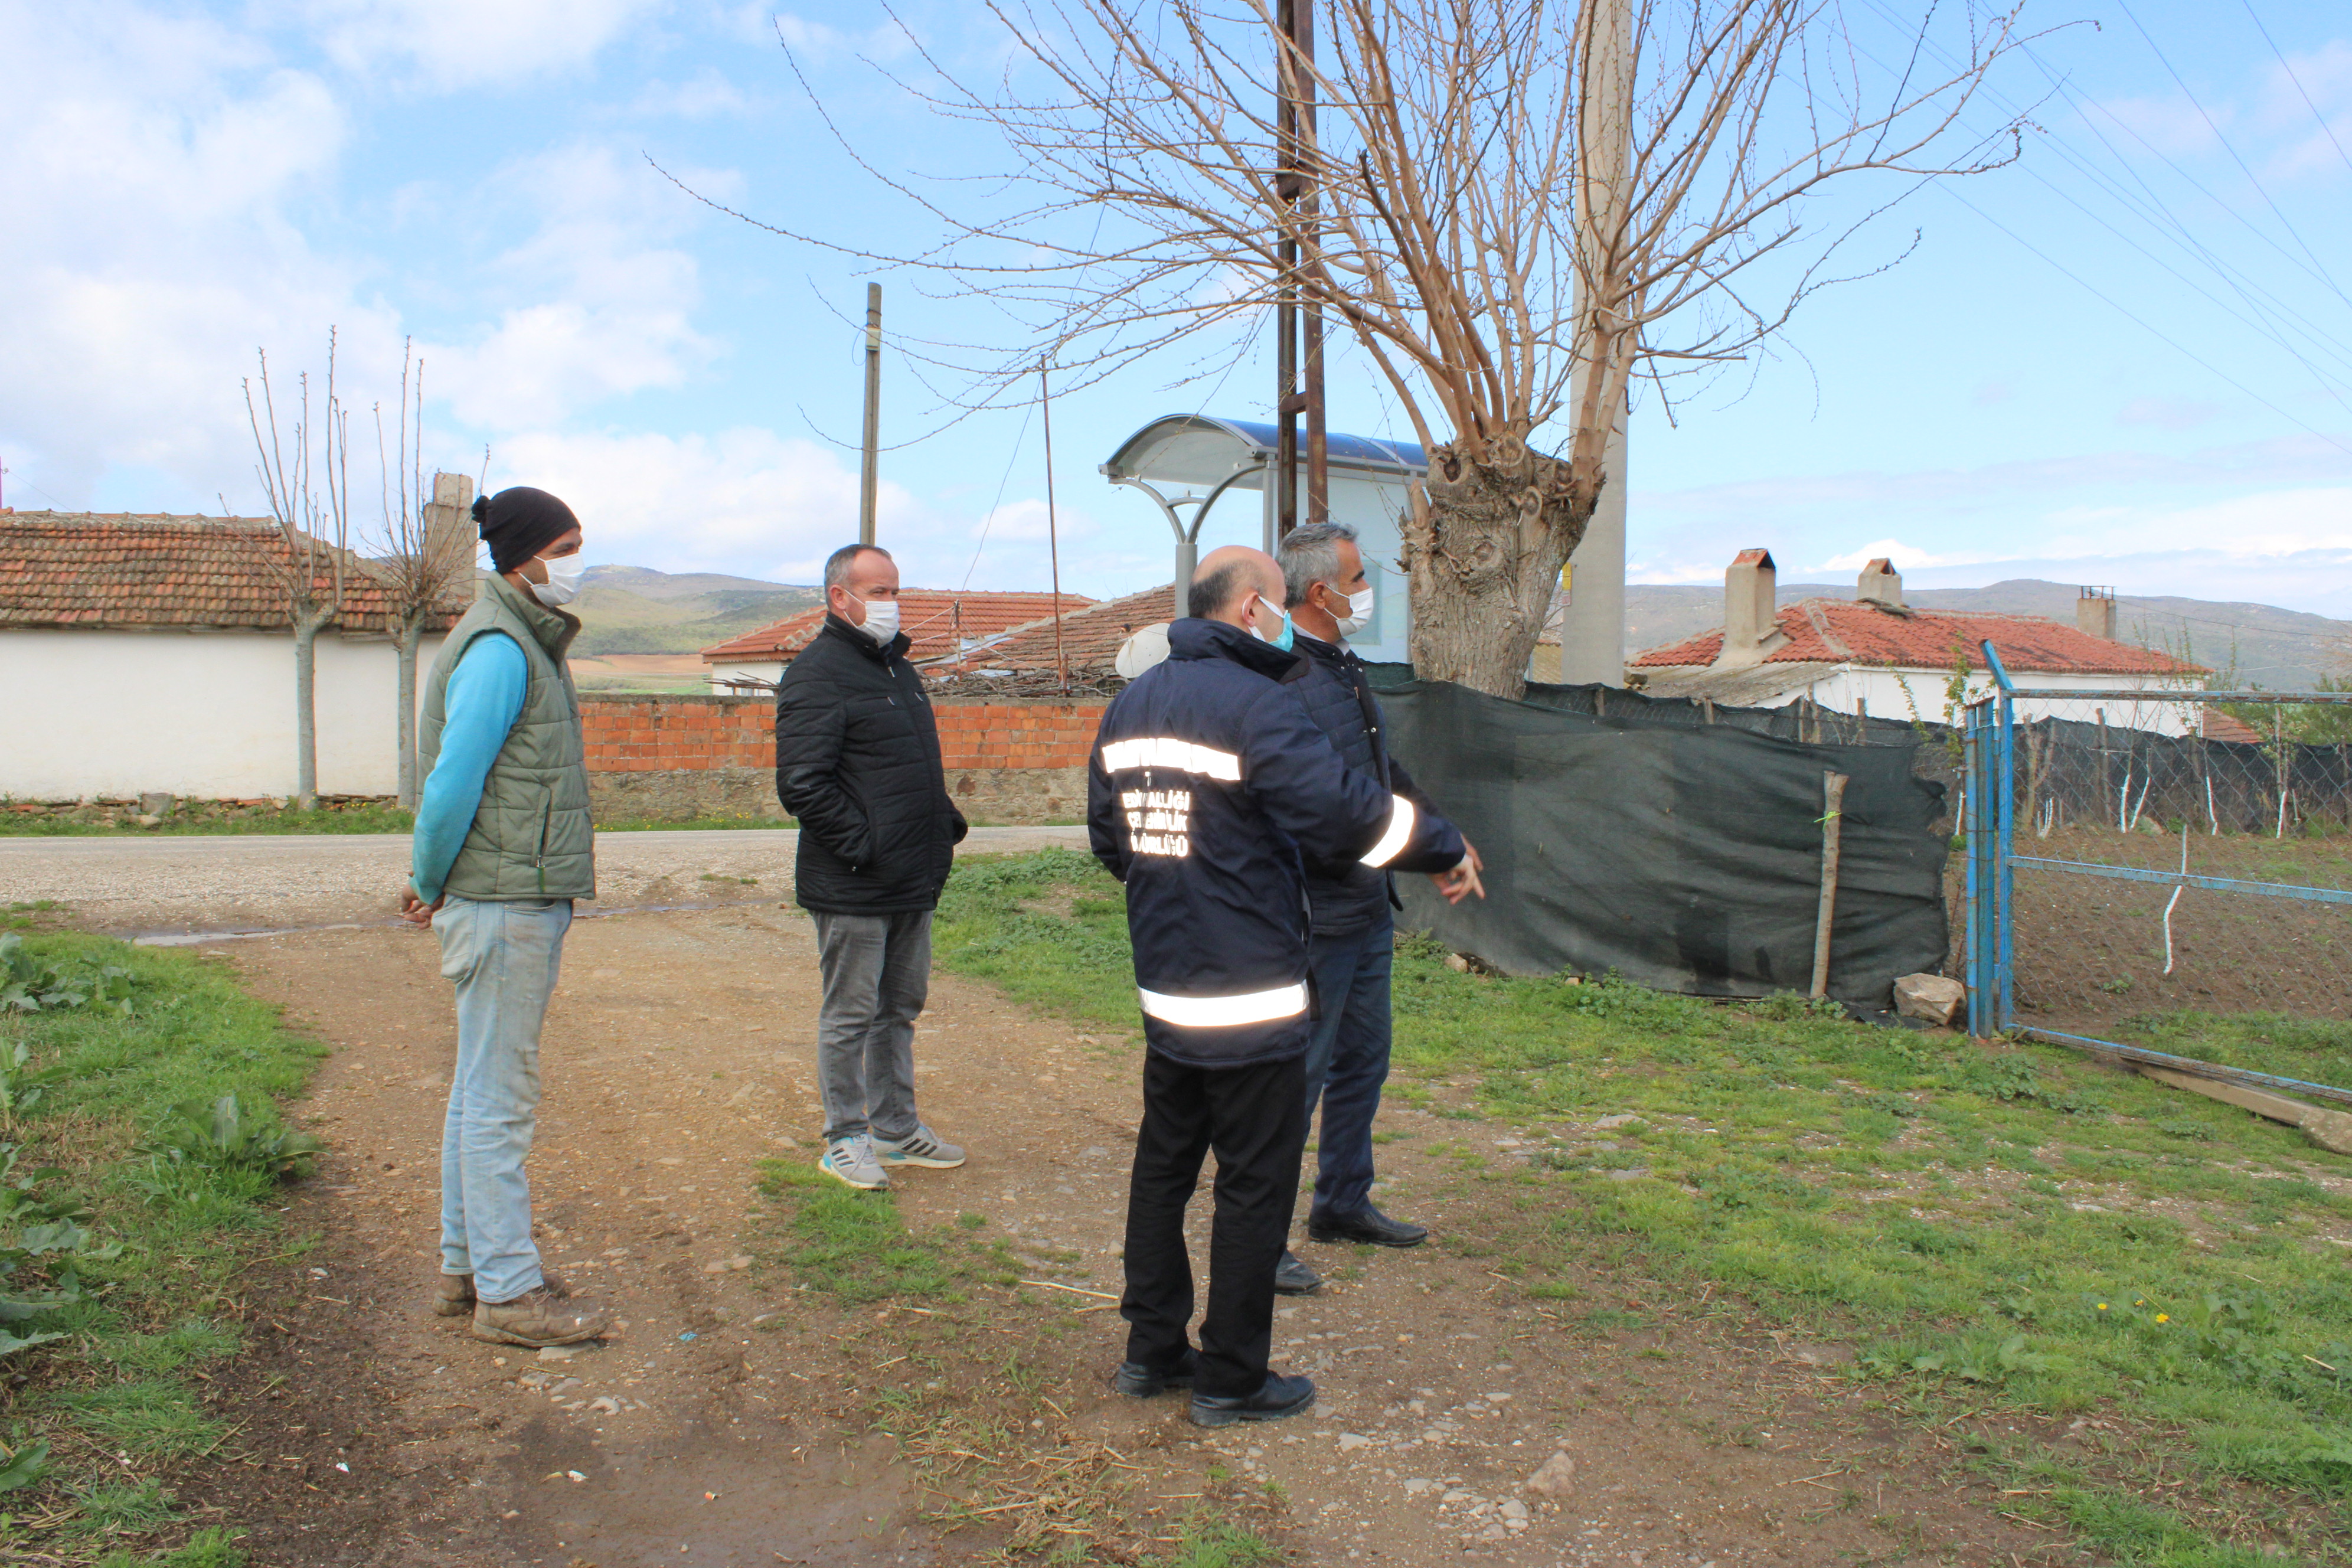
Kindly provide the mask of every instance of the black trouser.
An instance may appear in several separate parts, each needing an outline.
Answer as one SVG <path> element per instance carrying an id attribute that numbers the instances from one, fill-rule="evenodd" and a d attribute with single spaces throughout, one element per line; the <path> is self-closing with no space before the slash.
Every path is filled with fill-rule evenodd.
<path id="1" fill-rule="evenodd" d="M 1201 1327 L 1198 1392 L 1217 1396 L 1255 1394 L 1266 1376 L 1276 1270 L 1294 1213 L 1306 1131 L 1303 1057 L 1251 1067 L 1213 1069 L 1184 1066 L 1147 1052 L 1144 1069 L 1144 1107 L 1131 1175 L 1125 1246 L 1126 1287 L 1120 1311 L 1130 1326 L 1127 1359 L 1164 1368 L 1182 1354 L 1194 1303 L 1193 1274 L 1183 1232 L 1184 1215 L 1209 1149 L 1217 1154 L 1208 1308 Z"/>

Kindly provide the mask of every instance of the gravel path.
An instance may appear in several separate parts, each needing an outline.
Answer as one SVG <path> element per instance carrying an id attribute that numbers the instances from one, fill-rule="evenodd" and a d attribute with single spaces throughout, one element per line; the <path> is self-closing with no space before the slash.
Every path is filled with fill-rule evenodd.
<path id="1" fill-rule="evenodd" d="M 114 932 L 152 935 L 290 930 L 345 923 L 380 923 L 393 920 L 407 871 L 410 840 L 407 835 L 0 837 L 0 904 L 51 899 L 71 909 L 77 924 Z M 798 835 L 793 829 L 606 832 L 596 839 L 600 899 L 582 911 L 645 906 L 788 900 Z M 1076 827 L 976 827 L 959 853 L 1019 853 L 1055 845 L 1083 848 L 1086 830 Z"/>

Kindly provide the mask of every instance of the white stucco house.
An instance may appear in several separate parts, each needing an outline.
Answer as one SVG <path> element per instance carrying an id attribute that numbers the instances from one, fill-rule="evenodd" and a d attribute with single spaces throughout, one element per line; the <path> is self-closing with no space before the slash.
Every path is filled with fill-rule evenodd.
<path id="1" fill-rule="evenodd" d="M 1649 696 L 1690 698 L 1736 707 L 1774 708 L 1806 700 L 1837 714 L 1944 722 L 1955 658 L 1964 656 L 1972 671 L 1966 687 L 1971 699 L 1990 687 L 1979 645 L 1990 638 L 2016 686 L 2046 689 L 2146 691 L 2147 698 L 2100 700 L 2106 723 L 2179 735 L 2198 724 L 2199 706 L 2165 700 L 2165 692 L 2196 689 L 2211 671 L 2160 652 L 2116 641 L 2113 596 L 2085 589 L 2073 626 L 2036 616 L 1922 608 L 1905 605 L 1900 576 L 1885 558 L 1874 560 L 1861 572 L 1854 600 L 1812 598 L 1776 608 L 1776 568 L 1769 551 L 1752 548 L 1738 554 L 1726 574 L 1725 625 L 1719 629 L 1643 652 L 1629 661 L 1629 674 Z M 2053 716 L 2088 721 L 2090 710 L 2062 700 L 2018 702 L 2020 722 Z"/>
<path id="2" fill-rule="evenodd" d="M 294 650 L 281 571 L 291 556 L 269 520 L 0 510 L 0 692 L 5 692 L 6 740 L 0 743 L 0 798 L 17 801 L 131 800 L 152 792 L 196 800 L 288 797 L 297 785 Z M 392 597 L 362 559 L 346 552 L 341 614 L 317 639 L 318 790 L 324 795 L 391 795 L 397 788 L 397 650 L 384 630 Z M 446 630 L 464 605 L 451 603 L 432 622 L 419 655 L 419 687 Z"/>

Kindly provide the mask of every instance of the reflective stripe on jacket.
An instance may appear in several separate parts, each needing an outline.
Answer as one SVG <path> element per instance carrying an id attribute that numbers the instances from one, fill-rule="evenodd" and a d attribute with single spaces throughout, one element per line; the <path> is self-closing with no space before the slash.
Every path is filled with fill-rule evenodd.
<path id="1" fill-rule="evenodd" d="M 1088 824 L 1092 851 L 1127 887 L 1128 921 L 1148 1047 L 1176 1061 L 1210 1068 L 1252 1066 L 1305 1052 L 1311 1025 L 1305 860 L 1433 871 L 1452 868 L 1465 851 L 1453 825 L 1349 768 L 1301 705 L 1295 685 L 1307 664 L 1223 623 L 1186 618 L 1170 626 L 1171 658 L 1144 673 L 1107 709 L 1089 768 Z"/>

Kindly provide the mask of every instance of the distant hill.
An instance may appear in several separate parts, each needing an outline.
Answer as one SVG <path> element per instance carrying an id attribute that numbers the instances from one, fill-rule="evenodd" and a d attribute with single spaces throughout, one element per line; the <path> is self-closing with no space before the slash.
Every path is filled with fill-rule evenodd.
<path id="1" fill-rule="evenodd" d="M 583 590 L 571 607 L 584 622 L 573 648 L 582 655 L 689 653 L 762 627 L 823 603 L 820 587 L 778 584 L 719 574 L 669 574 L 650 569 L 622 565 L 597 565 L 587 570 Z"/>
<path id="2" fill-rule="evenodd" d="M 2175 653 L 2220 670 L 2234 669 L 2239 682 L 2276 689 L 2309 689 L 2322 675 L 2341 676 L 2352 659 L 2352 622 L 2256 604 L 2119 595 L 2116 624 L 2120 640 Z M 1625 591 L 1628 653 L 1654 647 L 1721 626 L 1724 618 L 1721 586 L 1629 585 Z M 1977 588 L 1942 589 L 1905 587 L 1905 601 L 1923 607 L 2030 615 L 2073 624 L 2078 585 L 2018 578 Z M 1777 600 L 1784 605 L 1806 598 L 1852 599 L 1853 584 L 1778 584 Z"/>

